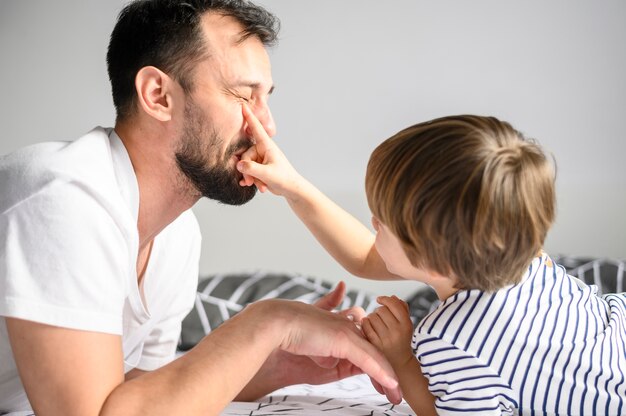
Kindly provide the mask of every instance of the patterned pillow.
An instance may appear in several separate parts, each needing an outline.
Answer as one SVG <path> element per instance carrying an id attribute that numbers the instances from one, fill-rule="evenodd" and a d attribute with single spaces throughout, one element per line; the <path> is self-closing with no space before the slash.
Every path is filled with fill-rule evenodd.
<path id="1" fill-rule="evenodd" d="M 259 300 L 273 298 L 279 298 L 296 300 L 308 303 L 313 303 L 331 290 L 334 285 L 318 278 L 309 277 L 297 274 L 279 273 L 271 273 L 259 271 L 254 273 L 220 274 L 207 277 L 200 280 L 194 308 L 183 321 L 179 349 L 185 351 L 191 348 L 213 329 L 243 309 L 247 304 Z M 360 306 L 368 313 L 373 311 L 378 306 L 375 296 L 362 291 L 349 290 L 339 309 L 344 309 L 354 306 Z"/>
<path id="2" fill-rule="evenodd" d="M 598 287 L 598 294 L 613 293 L 620 293 L 626 290 L 624 283 L 626 276 L 625 269 L 626 265 L 626 261 L 611 259 L 599 259 L 560 255 L 553 257 L 553 260 L 564 267 L 570 275 L 575 276 L 587 283 Z"/>
<path id="3" fill-rule="evenodd" d="M 183 322 L 179 349 L 185 351 L 191 348 L 213 329 L 240 311 L 249 303 L 259 300 L 271 298 L 280 298 L 297 300 L 308 303 L 313 303 L 332 289 L 333 285 L 320 279 L 297 274 L 258 272 L 253 273 L 219 274 L 201 279 L 193 309 Z M 564 266 L 568 273 L 579 278 L 589 284 L 598 285 L 599 293 L 619 293 L 626 290 L 624 283 L 626 262 L 621 260 L 587 258 L 568 256 L 552 256 L 555 262 Z M 439 305 L 439 301 L 434 290 L 425 285 L 406 300 L 409 305 L 412 321 L 416 324 Z M 378 307 L 376 296 L 363 291 L 350 290 L 339 309 L 344 309 L 354 306 L 361 306 L 368 314 Z"/>

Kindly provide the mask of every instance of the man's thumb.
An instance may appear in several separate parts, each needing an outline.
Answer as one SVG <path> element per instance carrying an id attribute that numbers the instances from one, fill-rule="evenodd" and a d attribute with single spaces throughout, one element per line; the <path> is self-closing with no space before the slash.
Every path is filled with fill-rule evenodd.
<path id="1" fill-rule="evenodd" d="M 314 305 L 322 309 L 331 310 L 335 308 L 340 305 L 345 295 L 345 283 L 341 280 L 336 287 L 330 292 L 325 295 L 316 302 Z"/>

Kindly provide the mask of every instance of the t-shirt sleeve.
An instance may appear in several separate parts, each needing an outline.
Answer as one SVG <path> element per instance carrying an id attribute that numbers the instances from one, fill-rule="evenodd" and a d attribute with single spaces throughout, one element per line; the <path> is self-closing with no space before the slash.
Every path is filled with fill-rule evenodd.
<path id="1" fill-rule="evenodd" d="M 421 334 L 416 331 L 413 338 L 413 350 L 429 383 L 429 389 L 436 399 L 435 404 L 438 415 L 467 415 L 471 414 L 490 415 L 514 414 L 515 405 L 509 384 L 504 380 L 490 367 L 471 354 L 443 340 L 428 334 Z"/>
<path id="2" fill-rule="evenodd" d="M 54 326 L 116 334 L 122 334 L 122 314 L 127 286 L 125 278 L 128 272 L 130 251 L 122 227 L 114 220 L 115 216 L 98 195 L 77 183 L 57 180 L 0 214 L 0 315 L 34 321 Z"/>
<path id="3" fill-rule="evenodd" d="M 166 312 L 149 334 L 145 341 L 141 357 L 137 366 L 141 370 L 149 371 L 154 370 L 172 361 L 175 357 L 176 349 L 180 338 L 182 321 L 191 310 L 196 299 L 199 270 L 199 261 L 201 246 L 201 237 L 198 224 L 190 211 L 183 215 L 182 222 L 176 235 L 170 239 L 170 246 L 168 250 L 168 259 L 165 268 L 167 275 L 165 281 L 174 285 L 170 290 L 160 291 L 161 294 L 171 293 L 173 297 Z"/>

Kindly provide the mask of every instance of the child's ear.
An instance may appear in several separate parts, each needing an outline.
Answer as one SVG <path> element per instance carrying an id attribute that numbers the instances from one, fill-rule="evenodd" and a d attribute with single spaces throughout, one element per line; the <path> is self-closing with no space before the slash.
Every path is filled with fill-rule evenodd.
<path id="1" fill-rule="evenodd" d="M 175 81 L 165 73 L 157 68 L 152 66 L 147 66 L 140 69 L 135 78 L 135 85 L 139 107 L 148 115 L 159 121 L 170 121 L 172 117 L 173 107 L 174 107 L 173 92 L 175 85 Z"/>
<path id="2" fill-rule="evenodd" d="M 378 232 L 380 227 L 380 221 L 374 216 L 372 216 L 371 221 L 373 227 L 376 232 Z"/>

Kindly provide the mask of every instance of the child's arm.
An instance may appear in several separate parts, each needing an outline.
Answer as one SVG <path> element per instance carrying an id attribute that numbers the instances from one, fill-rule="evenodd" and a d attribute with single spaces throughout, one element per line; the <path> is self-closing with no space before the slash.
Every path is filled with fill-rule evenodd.
<path id="1" fill-rule="evenodd" d="M 373 279 L 400 279 L 388 271 L 374 246 L 375 238 L 371 231 L 360 222 L 333 202 L 294 169 L 280 150 L 267 134 L 261 124 L 251 111 L 244 104 L 243 113 L 248 124 L 247 133 L 255 139 L 256 145 L 243 154 L 236 168 L 245 175 L 239 183 L 243 186 L 256 185 L 261 192 L 268 190 L 273 193 L 285 197 L 292 209 L 326 250 L 349 272 L 358 276 Z"/>
<path id="2" fill-rule="evenodd" d="M 435 399 L 428 389 L 428 382 L 422 373 L 420 364 L 412 352 L 411 343 L 413 328 L 407 304 L 395 296 L 391 297 L 382 296 L 377 299 L 382 306 L 362 321 L 362 329 L 368 340 L 382 351 L 391 364 L 398 377 L 403 396 L 412 409 L 416 412 L 417 416 L 425 416 L 436 415 L 435 406 Z"/>

